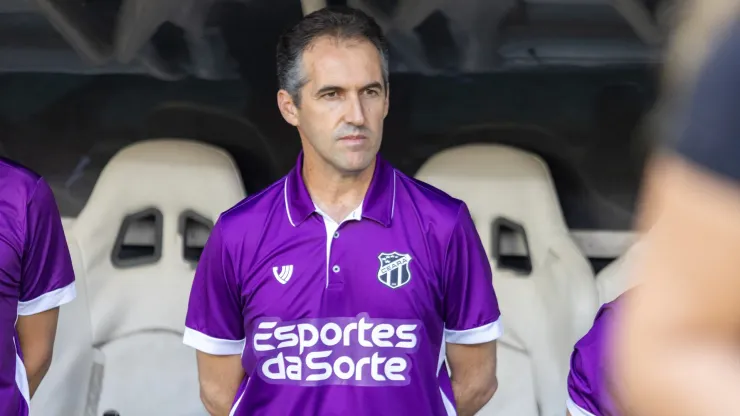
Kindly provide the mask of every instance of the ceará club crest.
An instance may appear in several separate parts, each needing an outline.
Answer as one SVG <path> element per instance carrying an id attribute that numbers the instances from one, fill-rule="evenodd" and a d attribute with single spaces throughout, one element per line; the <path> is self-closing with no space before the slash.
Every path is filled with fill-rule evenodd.
<path id="1" fill-rule="evenodd" d="M 409 266 L 409 264 L 412 258 L 409 254 L 403 254 L 396 252 L 384 253 L 379 254 L 378 258 L 380 262 L 380 267 L 378 271 L 378 277 L 379 281 L 388 287 L 395 289 L 405 285 L 411 280 L 411 272 Z"/>

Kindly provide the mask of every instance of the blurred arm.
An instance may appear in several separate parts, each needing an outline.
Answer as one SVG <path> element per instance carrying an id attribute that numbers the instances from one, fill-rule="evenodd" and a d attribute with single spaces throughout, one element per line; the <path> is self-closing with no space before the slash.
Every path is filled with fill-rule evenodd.
<path id="1" fill-rule="evenodd" d="M 623 406 L 630 409 L 630 415 L 646 416 L 733 415 L 740 414 L 740 285 L 740 185 L 711 173 L 675 155 L 664 155 L 651 166 L 645 186 L 644 205 L 640 220 L 644 228 L 653 224 L 647 237 L 644 254 L 635 266 L 634 275 L 643 278 L 640 293 L 626 301 L 617 338 L 617 384 Z"/>

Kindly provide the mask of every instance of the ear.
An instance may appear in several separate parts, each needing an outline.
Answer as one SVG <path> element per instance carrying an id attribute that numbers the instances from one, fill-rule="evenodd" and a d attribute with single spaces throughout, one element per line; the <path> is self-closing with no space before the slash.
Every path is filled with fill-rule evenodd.
<path id="1" fill-rule="evenodd" d="M 390 89 L 390 85 L 388 82 L 386 85 L 386 93 L 384 107 L 384 118 L 387 117 L 389 111 L 389 107 L 390 101 L 389 102 Z"/>
<path id="2" fill-rule="evenodd" d="M 299 124 L 298 113 L 298 109 L 293 100 L 292 96 L 286 91 L 286 90 L 282 89 L 277 92 L 277 103 L 280 111 L 284 119 L 290 124 L 297 127 Z"/>

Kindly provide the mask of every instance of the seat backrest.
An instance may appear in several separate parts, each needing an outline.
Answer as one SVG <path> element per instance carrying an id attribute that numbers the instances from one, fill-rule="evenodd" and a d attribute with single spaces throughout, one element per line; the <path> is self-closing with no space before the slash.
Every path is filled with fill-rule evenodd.
<path id="1" fill-rule="evenodd" d="M 65 232 L 70 229 L 71 229 L 75 219 L 72 217 L 63 217 L 61 218 L 63 229 L 64 227 Z"/>
<path id="2" fill-rule="evenodd" d="M 637 258 L 644 249 L 644 243 L 639 241 L 634 244 L 622 255 L 599 272 L 596 278 L 596 281 L 599 294 L 599 301 L 601 305 L 612 301 L 625 292 L 635 286 L 635 278 L 629 274 Z"/>
<path id="3" fill-rule="evenodd" d="M 60 307 L 58 323 L 52 362 L 48 372 L 33 397 L 31 403 L 31 416 L 53 416 L 86 415 L 87 400 L 95 373 L 96 356 L 93 346 L 89 304 L 84 271 L 81 260 L 79 248 L 69 231 L 65 231 L 75 273 L 76 299 Z"/>
<path id="4" fill-rule="evenodd" d="M 530 153 L 506 146 L 481 144 L 460 146 L 443 151 L 429 159 L 416 175 L 420 179 L 466 202 L 490 259 L 494 276 L 494 283 L 501 309 L 504 334 L 499 341 L 499 390 L 480 415 L 553 416 L 563 414 L 563 402 L 567 396 L 566 386 L 570 353 L 575 342 L 586 333 L 597 309 L 597 295 L 592 269 L 569 235 L 549 170 L 542 159 Z M 522 265 L 509 265 L 505 252 L 506 241 L 502 239 L 508 229 L 519 233 Z"/>
<path id="5" fill-rule="evenodd" d="M 221 149 L 194 141 L 161 139 L 138 142 L 119 151 L 103 169 L 86 205 L 70 227 L 81 249 L 90 301 L 93 343 L 105 356 L 105 369 L 97 411 L 115 410 L 122 414 L 148 415 L 173 414 L 205 414 L 199 399 L 197 372 L 194 351 L 181 343 L 190 290 L 199 251 L 218 216 L 246 196 L 240 175 L 231 157 Z M 190 241 L 198 232 L 201 242 L 194 248 Z"/>

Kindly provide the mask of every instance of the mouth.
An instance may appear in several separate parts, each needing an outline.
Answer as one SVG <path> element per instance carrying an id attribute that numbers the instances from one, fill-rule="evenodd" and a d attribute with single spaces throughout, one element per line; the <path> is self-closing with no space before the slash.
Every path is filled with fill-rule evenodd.
<path id="1" fill-rule="evenodd" d="M 340 141 L 351 142 L 359 142 L 367 139 L 367 137 L 363 135 L 348 135 L 340 138 Z"/>

